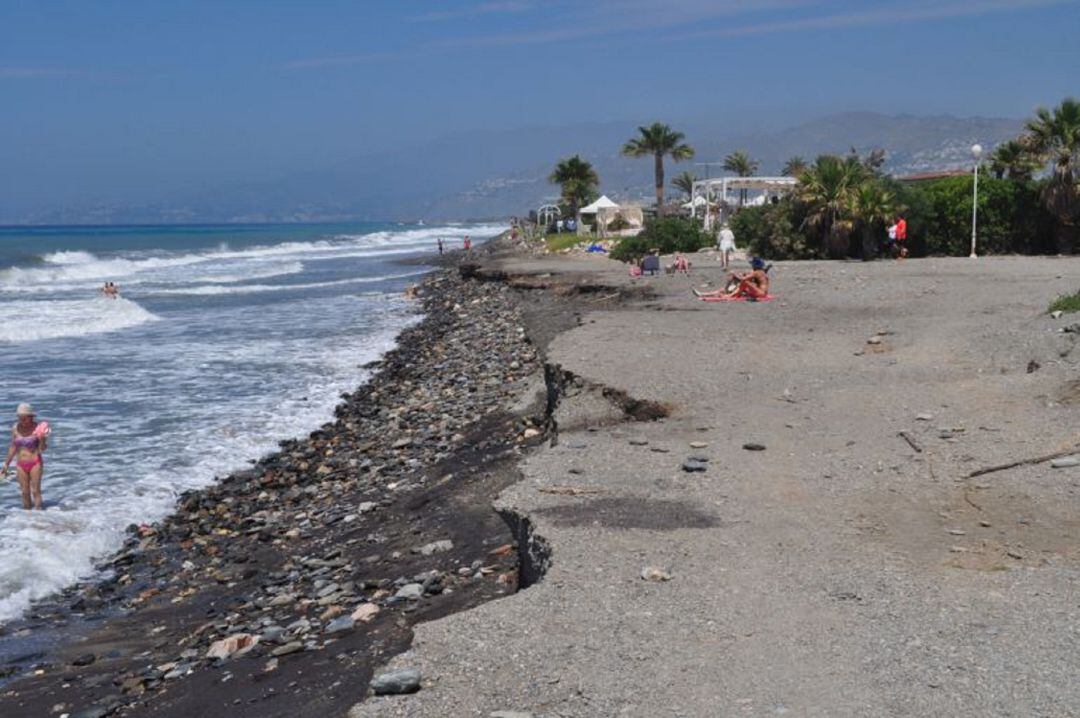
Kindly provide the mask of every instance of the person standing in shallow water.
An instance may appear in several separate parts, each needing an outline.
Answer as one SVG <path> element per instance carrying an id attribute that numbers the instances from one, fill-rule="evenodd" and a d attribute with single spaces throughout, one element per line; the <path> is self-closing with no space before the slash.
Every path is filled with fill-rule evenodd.
<path id="1" fill-rule="evenodd" d="M 23 403 L 18 406 L 16 412 L 18 420 L 12 429 L 12 440 L 0 475 L 6 476 L 13 458 L 16 462 L 16 473 L 19 484 L 24 509 L 43 509 L 41 485 L 44 464 L 43 459 L 49 428 L 47 422 L 36 422 L 34 410 L 29 404 Z"/>
<path id="2" fill-rule="evenodd" d="M 467 251 L 471 249 L 471 244 L 472 244 L 470 236 L 465 236 L 463 242 L 463 249 Z"/>
<path id="3" fill-rule="evenodd" d="M 438 252 L 441 256 L 444 252 L 444 246 L 442 238 L 441 237 L 437 239 L 437 242 Z"/>

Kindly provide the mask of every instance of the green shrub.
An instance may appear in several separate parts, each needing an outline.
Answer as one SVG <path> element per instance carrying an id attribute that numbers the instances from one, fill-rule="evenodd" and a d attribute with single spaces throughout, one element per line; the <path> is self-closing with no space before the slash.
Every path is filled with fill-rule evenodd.
<path id="1" fill-rule="evenodd" d="M 1053 252 L 1054 221 L 1041 202 L 1039 182 L 979 177 L 978 197 L 977 248 L 978 254 L 1028 254 Z M 961 176 L 911 184 L 901 190 L 901 201 L 907 208 L 909 246 L 914 254 L 965 256 L 970 253 L 973 190 L 971 177 Z"/>
<path id="2" fill-rule="evenodd" d="M 617 215 L 607 226 L 607 230 L 611 232 L 618 232 L 629 228 L 630 226 L 629 222 L 621 215 Z"/>
<path id="3" fill-rule="evenodd" d="M 1080 312 L 1080 292 L 1070 295 L 1064 295 L 1055 300 L 1048 308 L 1047 312 L 1061 311 L 1064 313 L 1069 313 Z"/>
<path id="4" fill-rule="evenodd" d="M 775 260 L 820 258 L 824 256 L 817 237 L 810 233 L 801 231 L 802 218 L 799 214 L 799 208 L 793 200 L 786 198 L 775 204 L 742 208 L 731 218 L 730 225 L 738 246 L 747 248 L 749 254 Z"/>
<path id="5" fill-rule="evenodd" d="M 620 261 L 633 261 L 647 254 L 653 249 L 658 249 L 663 254 L 678 252 L 690 253 L 713 244 L 712 236 L 703 231 L 698 221 L 677 217 L 661 217 L 647 222 L 643 231 L 637 237 L 624 237 L 612 251 L 610 256 Z"/>

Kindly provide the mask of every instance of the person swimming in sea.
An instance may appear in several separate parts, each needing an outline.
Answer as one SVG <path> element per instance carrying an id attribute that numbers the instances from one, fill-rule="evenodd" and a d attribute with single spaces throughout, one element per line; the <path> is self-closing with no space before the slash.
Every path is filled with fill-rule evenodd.
<path id="1" fill-rule="evenodd" d="M 43 453 L 46 449 L 49 427 L 48 423 L 36 421 L 35 413 L 30 404 L 22 403 L 16 408 L 17 422 L 12 428 L 12 439 L 0 476 L 6 476 L 13 458 L 16 464 L 16 475 L 20 486 L 23 508 L 29 510 L 32 506 L 39 510 L 43 509 L 41 486 L 44 465 L 43 460 Z"/>
<path id="2" fill-rule="evenodd" d="M 106 282 L 100 291 L 103 296 L 114 299 L 119 298 L 119 288 L 112 282 Z"/>

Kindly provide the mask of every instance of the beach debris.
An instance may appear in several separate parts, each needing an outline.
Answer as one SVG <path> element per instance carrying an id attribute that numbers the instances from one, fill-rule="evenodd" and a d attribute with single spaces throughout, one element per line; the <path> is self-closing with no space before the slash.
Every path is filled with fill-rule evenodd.
<path id="1" fill-rule="evenodd" d="M 762 444 L 749 442 L 742 445 L 742 449 L 750 451 L 762 451 L 766 450 L 766 446 Z"/>
<path id="2" fill-rule="evenodd" d="M 994 466 L 987 467 L 970 472 L 965 478 L 970 478 L 1013 468 L 1020 466 L 1043 463 L 1052 460 L 1070 456 L 1076 453 L 1080 443 L 1067 449 L 1042 456 L 1019 460 Z"/>
<path id="3" fill-rule="evenodd" d="M 252 649 L 260 640 L 258 636 L 242 633 L 238 633 L 213 643 L 207 651 L 206 657 L 210 659 L 225 659 L 243 655 Z"/>
<path id="4" fill-rule="evenodd" d="M 1061 310 L 1055 310 L 1049 314 L 1054 320 L 1058 319 L 1063 315 L 1063 311 Z"/>
<path id="5" fill-rule="evenodd" d="M 901 431 L 897 434 L 906 441 L 909 445 L 916 453 L 922 453 L 922 448 L 916 441 L 907 431 Z"/>
<path id="6" fill-rule="evenodd" d="M 640 576 L 643 580 L 651 582 L 666 582 L 672 580 L 672 575 L 668 570 L 653 566 L 646 566 L 642 568 Z"/>
<path id="7" fill-rule="evenodd" d="M 376 695 L 392 695 L 414 693 L 420 689 L 421 681 L 421 674 L 418 668 L 407 668 L 379 674 L 371 682 L 371 687 Z"/>
<path id="8" fill-rule="evenodd" d="M 1033 359 L 1028 362 L 1026 369 L 1026 373 L 1030 374 L 1036 371 L 1041 368 L 1041 364 Z"/>

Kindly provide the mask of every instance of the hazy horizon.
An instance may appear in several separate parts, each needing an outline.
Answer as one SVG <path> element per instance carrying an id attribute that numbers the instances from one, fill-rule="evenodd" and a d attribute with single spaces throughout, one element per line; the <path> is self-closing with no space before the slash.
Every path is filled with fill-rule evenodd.
<path id="1" fill-rule="evenodd" d="M 1074 34 L 1080 19 L 1076 0 L 941 0 L 937 2 L 773 0 L 750 4 L 733 0 L 649 0 L 420 2 L 397 6 L 327 2 L 299 5 L 282 2 L 161 6 L 66 2 L 16 3 L 0 1 L 0 89 L 8 100 L 0 117 L 0 158 L 6 170 L 0 183 L 0 220 L 19 220 L 38 212 L 102 203 L 141 204 L 214 192 L 223 187 L 250 187 L 279 180 L 296 185 L 301 177 L 468 133 L 520 133 L 569 127 L 635 125 L 662 119 L 680 128 L 708 126 L 710 137 L 687 138 L 698 142 L 790 127 L 838 113 L 1021 119 L 1076 92 L 1072 69 L 1080 65 Z"/>

